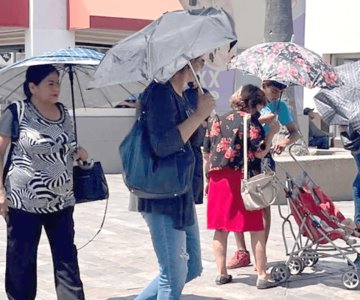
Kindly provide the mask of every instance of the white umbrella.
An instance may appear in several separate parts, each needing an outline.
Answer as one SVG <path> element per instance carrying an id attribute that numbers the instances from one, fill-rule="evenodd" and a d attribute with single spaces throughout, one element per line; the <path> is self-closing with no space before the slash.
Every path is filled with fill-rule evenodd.
<path id="1" fill-rule="evenodd" d="M 141 82 L 133 82 L 126 85 L 117 85 L 107 88 L 92 90 L 85 90 L 104 54 L 91 49 L 75 48 L 76 49 L 62 49 L 45 53 L 44 54 L 25 59 L 0 70 L 0 102 L 7 103 L 13 100 L 21 100 L 25 98 L 23 91 L 23 85 L 27 68 L 34 65 L 52 64 L 60 71 L 61 88 L 59 100 L 68 107 L 72 107 L 72 98 L 76 107 L 114 107 L 116 104 L 132 95 L 142 92 L 146 85 Z M 71 93 L 73 90 L 73 97 Z"/>

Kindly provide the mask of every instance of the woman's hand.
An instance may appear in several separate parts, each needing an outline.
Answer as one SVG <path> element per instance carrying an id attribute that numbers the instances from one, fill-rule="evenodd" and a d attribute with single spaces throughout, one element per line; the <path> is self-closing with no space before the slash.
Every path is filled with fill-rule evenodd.
<path id="1" fill-rule="evenodd" d="M 80 146 L 79 146 L 74 154 L 74 160 L 76 160 L 87 161 L 88 157 L 88 153 L 85 149 Z"/>
<path id="2" fill-rule="evenodd" d="M 196 114 L 203 120 L 204 120 L 210 115 L 213 110 L 215 106 L 215 101 L 211 94 L 210 93 L 206 93 L 204 94 L 198 95 L 197 106 L 195 113 Z"/>
<path id="3" fill-rule="evenodd" d="M 0 190 L 0 214 L 5 220 L 7 219 L 8 211 L 8 206 L 6 196 L 5 190 L 2 187 Z"/>

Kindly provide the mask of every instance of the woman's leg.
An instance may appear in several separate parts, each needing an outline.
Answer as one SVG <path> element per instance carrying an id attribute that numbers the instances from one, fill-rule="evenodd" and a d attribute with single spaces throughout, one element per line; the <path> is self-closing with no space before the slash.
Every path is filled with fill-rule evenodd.
<path id="1" fill-rule="evenodd" d="M 185 231 L 177 230 L 173 228 L 173 222 L 170 216 L 153 213 L 143 213 L 143 216 L 148 225 L 150 232 L 153 245 L 158 260 L 160 275 L 156 278 L 138 295 L 137 300 L 154 299 L 178 300 L 184 287 L 188 271 L 188 264 L 189 256 L 186 250 L 186 235 Z"/>
<path id="2" fill-rule="evenodd" d="M 219 230 L 215 230 L 213 240 L 213 249 L 216 263 L 217 267 L 217 271 L 218 275 L 227 275 L 226 260 L 227 244 L 227 240 L 229 233 L 228 231 Z"/>
<path id="3" fill-rule="evenodd" d="M 36 264 L 38 246 L 41 234 L 41 220 L 38 215 L 15 209 L 10 208 L 7 229 L 7 241 L 6 264 L 6 270 L 5 281 L 7 297 L 11 300 L 25 299 L 30 300 L 35 299 L 36 295 L 37 279 L 37 262 Z"/>
<path id="4" fill-rule="evenodd" d="M 258 278 L 263 279 L 265 279 L 267 275 L 266 272 L 266 248 L 265 235 L 265 231 L 257 231 L 255 232 L 251 232 L 251 242 L 252 246 L 253 254 L 255 258 L 255 263 L 258 274 Z"/>
<path id="5" fill-rule="evenodd" d="M 263 219 L 265 231 L 265 242 L 267 243 L 270 231 L 271 223 L 271 206 L 269 206 L 263 209 Z"/>
<path id="6" fill-rule="evenodd" d="M 68 207 L 61 211 L 45 215 L 43 214 L 44 226 L 50 245 L 53 259 L 55 283 L 57 296 L 59 300 L 80 300 L 85 299 L 82 282 L 81 282 L 77 256 L 76 246 L 74 244 L 74 234 L 73 207 Z"/>
<path id="7" fill-rule="evenodd" d="M 195 221 L 194 225 L 190 226 L 185 229 L 186 235 L 186 244 L 187 252 L 189 255 L 188 268 L 188 272 L 186 282 L 188 282 L 201 275 L 203 269 L 202 265 L 201 254 L 200 239 L 198 221 L 195 208 L 194 207 L 195 213 Z"/>

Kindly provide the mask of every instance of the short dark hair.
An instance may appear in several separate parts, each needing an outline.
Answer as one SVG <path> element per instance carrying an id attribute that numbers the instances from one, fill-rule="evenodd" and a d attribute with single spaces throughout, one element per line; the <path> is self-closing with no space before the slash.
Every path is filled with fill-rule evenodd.
<path id="1" fill-rule="evenodd" d="M 234 93 L 230 98 L 229 102 L 232 109 L 236 110 L 247 111 L 251 108 L 256 108 L 256 106 L 260 104 L 261 105 L 265 106 L 267 103 L 266 97 L 264 92 L 258 87 L 254 85 L 250 84 L 246 85 L 245 85 Z"/>
<path id="2" fill-rule="evenodd" d="M 283 90 L 287 88 L 287 85 L 284 84 L 277 81 L 271 80 L 265 80 L 264 79 L 263 84 L 267 86 L 272 86 L 282 91 Z"/>
<path id="3" fill-rule="evenodd" d="M 314 111 L 315 110 L 308 107 L 307 107 L 303 110 L 303 114 L 305 115 L 309 115 L 309 113 Z"/>
<path id="4" fill-rule="evenodd" d="M 194 86 L 195 80 L 193 81 L 188 82 L 188 84 L 187 84 L 189 88 L 194 88 Z M 199 82 L 200 82 L 200 76 L 197 74 L 196 76 Z"/>
<path id="5" fill-rule="evenodd" d="M 28 99 L 31 98 L 32 94 L 29 88 L 29 83 L 34 83 L 35 85 L 39 85 L 39 83 L 51 73 L 56 72 L 59 76 L 59 72 L 53 65 L 49 64 L 44 64 L 46 65 L 37 65 L 28 67 L 27 71 L 26 72 L 26 79 L 23 85 L 24 94 Z"/>

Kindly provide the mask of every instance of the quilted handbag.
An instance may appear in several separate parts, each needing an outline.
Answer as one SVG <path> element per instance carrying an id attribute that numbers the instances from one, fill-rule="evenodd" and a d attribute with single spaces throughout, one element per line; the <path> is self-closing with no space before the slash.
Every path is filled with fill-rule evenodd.
<path id="1" fill-rule="evenodd" d="M 98 161 L 94 162 L 93 160 L 89 163 L 78 163 L 73 169 L 73 177 L 74 195 L 77 203 L 89 202 L 92 201 L 108 199 L 109 195 L 109 191 L 106 179 L 100 162 Z"/>
<path id="2" fill-rule="evenodd" d="M 244 203 L 245 209 L 249 211 L 258 210 L 262 209 L 269 206 L 274 203 L 278 194 L 280 188 L 280 184 L 276 176 L 275 172 L 271 171 L 266 171 L 250 178 L 248 178 L 248 168 L 247 145 L 247 118 L 245 115 L 244 120 L 244 131 L 243 136 L 244 146 L 243 144 L 244 177 L 241 183 L 241 195 Z"/>
<path id="3" fill-rule="evenodd" d="M 134 124 L 131 130 L 122 142 L 119 147 L 120 156 L 123 168 L 123 180 L 128 189 L 138 197 L 146 199 L 169 199 L 183 194 L 189 191 L 192 183 L 194 168 L 194 157 L 190 144 L 186 143 L 183 150 L 171 155 L 164 157 L 158 157 L 152 151 L 148 134 L 146 128 L 145 120 L 141 116 Z"/>

